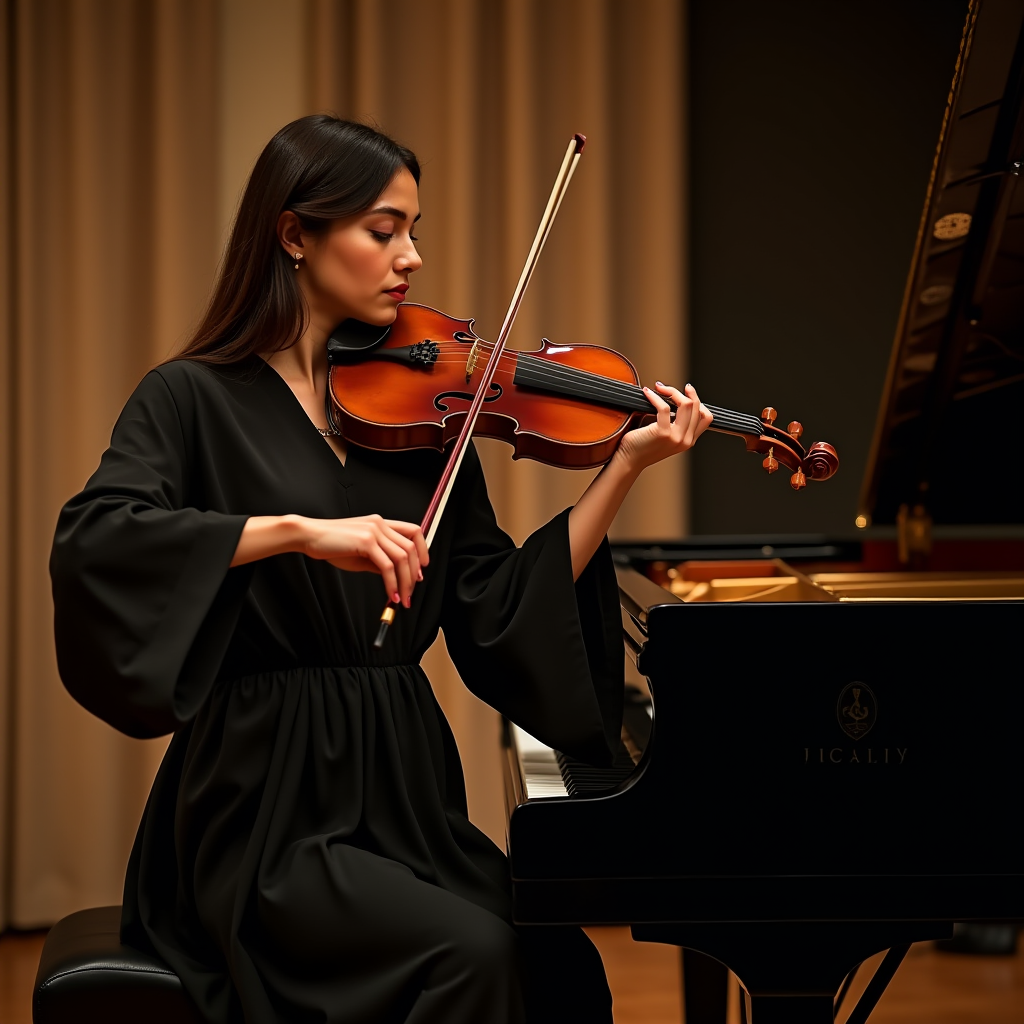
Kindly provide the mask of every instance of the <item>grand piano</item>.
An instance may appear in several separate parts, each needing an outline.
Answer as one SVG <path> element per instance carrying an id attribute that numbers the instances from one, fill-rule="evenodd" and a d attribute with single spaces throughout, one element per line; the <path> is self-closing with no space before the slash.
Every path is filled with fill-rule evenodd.
<path id="1" fill-rule="evenodd" d="M 912 942 L 950 936 L 954 922 L 1024 921 L 1024 466 L 1018 445 L 1024 426 L 1024 123 L 1024 1 L 978 0 L 970 8 L 901 311 L 856 524 L 864 532 L 846 540 L 801 537 L 717 538 L 615 547 L 628 687 L 620 751 L 612 768 L 590 768 L 505 723 L 507 833 L 516 920 L 524 924 L 629 924 L 636 939 L 674 944 L 704 956 L 687 962 L 686 987 L 699 988 L 696 964 L 710 956 L 736 973 L 745 991 L 744 1017 L 755 1024 L 832 1022 L 856 966 L 880 951 L 889 951 L 847 1020 L 864 1022 Z"/>

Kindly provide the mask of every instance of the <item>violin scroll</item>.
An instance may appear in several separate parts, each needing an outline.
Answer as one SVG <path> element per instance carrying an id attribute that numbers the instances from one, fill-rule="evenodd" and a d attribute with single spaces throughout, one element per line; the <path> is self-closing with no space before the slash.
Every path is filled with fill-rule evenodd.
<path id="1" fill-rule="evenodd" d="M 802 423 L 795 420 L 789 422 L 785 431 L 774 425 L 778 415 L 775 408 L 766 405 L 759 418 L 760 431 L 748 433 L 743 429 L 730 429 L 728 424 L 718 428 L 729 432 L 739 433 L 745 437 L 747 449 L 765 456 L 761 465 L 770 475 L 784 465 L 791 470 L 790 485 L 795 490 L 801 490 L 806 486 L 808 479 L 820 481 L 830 478 L 838 470 L 839 460 L 835 448 L 826 442 L 817 442 L 805 449 L 800 441 L 803 431 Z"/>
<path id="2" fill-rule="evenodd" d="M 837 452 L 832 445 L 822 442 L 812 444 L 804 461 L 804 468 L 813 480 L 824 480 L 829 478 L 837 471 L 839 463 Z"/>

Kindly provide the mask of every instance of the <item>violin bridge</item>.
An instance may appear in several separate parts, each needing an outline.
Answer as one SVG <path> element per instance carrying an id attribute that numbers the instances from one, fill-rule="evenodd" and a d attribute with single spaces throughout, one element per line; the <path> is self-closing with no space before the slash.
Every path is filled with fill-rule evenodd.
<path id="1" fill-rule="evenodd" d="M 467 361 L 465 378 L 467 385 L 470 381 L 473 373 L 477 367 L 479 358 L 479 340 L 475 340 L 472 346 Z"/>

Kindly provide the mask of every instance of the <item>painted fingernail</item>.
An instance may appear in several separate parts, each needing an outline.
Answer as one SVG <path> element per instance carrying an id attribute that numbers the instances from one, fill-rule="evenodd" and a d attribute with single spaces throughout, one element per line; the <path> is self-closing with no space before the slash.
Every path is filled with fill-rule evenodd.
<path id="1" fill-rule="evenodd" d="M 418 581 L 422 581 L 424 577 L 423 578 L 423 574 L 421 570 L 419 570 L 417 574 L 417 579 Z"/>
<path id="2" fill-rule="evenodd" d="M 396 604 L 400 604 L 401 602 L 400 594 L 398 592 L 394 592 L 392 596 L 392 602 Z"/>

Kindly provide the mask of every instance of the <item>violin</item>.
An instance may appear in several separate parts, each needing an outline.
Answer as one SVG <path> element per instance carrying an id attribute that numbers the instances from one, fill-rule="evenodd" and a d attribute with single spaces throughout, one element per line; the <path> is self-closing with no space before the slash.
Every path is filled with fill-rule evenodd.
<path id="1" fill-rule="evenodd" d="M 442 450 L 462 431 L 482 371 L 494 347 L 473 332 L 473 319 L 460 319 L 423 305 L 402 303 L 394 323 L 385 329 L 349 320 L 336 329 L 327 344 L 329 368 L 327 411 L 329 423 L 356 445 L 379 450 L 426 448 Z M 513 445 L 513 459 L 527 458 L 563 468 L 586 469 L 602 465 L 612 456 L 625 432 L 655 419 L 654 408 L 639 385 L 639 377 L 630 359 L 611 349 L 589 345 L 557 346 L 546 340 L 534 351 L 503 350 L 499 355 L 473 431 L 475 435 L 500 439 Z M 809 480 L 828 480 L 838 469 L 838 456 L 832 445 L 819 441 L 804 449 L 801 423 L 792 420 L 784 431 L 775 426 L 776 410 L 767 406 L 758 417 L 704 403 L 715 418 L 708 429 L 741 437 L 749 451 L 764 455 L 762 466 L 771 474 L 783 465 L 791 470 L 790 484 L 797 491 Z"/>

